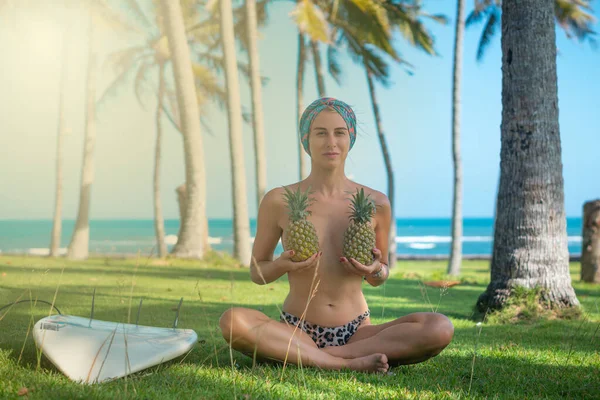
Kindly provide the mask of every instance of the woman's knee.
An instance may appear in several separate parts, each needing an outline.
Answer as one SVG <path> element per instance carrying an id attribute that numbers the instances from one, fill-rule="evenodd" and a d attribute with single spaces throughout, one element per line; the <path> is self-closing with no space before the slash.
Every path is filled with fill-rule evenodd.
<path id="1" fill-rule="evenodd" d="M 238 335 L 240 330 L 241 321 L 244 309 L 239 307 L 234 307 L 225 311 L 221 316 L 219 320 L 219 325 L 223 336 L 228 342 L 231 337 Z"/>
<path id="2" fill-rule="evenodd" d="M 436 313 L 431 313 L 426 328 L 428 331 L 432 333 L 431 338 L 431 345 L 435 354 L 437 354 L 450 344 L 454 333 L 454 327 L 449 318 L 442 314 Z"/>

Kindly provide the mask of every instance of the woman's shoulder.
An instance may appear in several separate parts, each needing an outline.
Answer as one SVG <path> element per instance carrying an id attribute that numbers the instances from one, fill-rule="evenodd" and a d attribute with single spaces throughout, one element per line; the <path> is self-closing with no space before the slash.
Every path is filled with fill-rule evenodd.
<path id="1" fill-rule="evenodd" d="M 375 202 L 378 206 L 382 206 L 389 205 L 390 203 L 387 195 L 382 192 L 356 182 L 351 181 L 352 189 L 352 193 L 356 193 L 357 189 L 359 191 L 363 188 L 365 195 L 369 195 Z"/>
<path id="2" fill-rule="evenodd" d="M 284 196 L 287 189 L 293 192 L 297 190 L 301 182 L 297 182 L 295 183 L 289 184 L 281 186 L 275 187 L 266 192 L 264 196 L 262 201 L 272 206 L 272 205 L 283 204 L 284 202 Z"/>

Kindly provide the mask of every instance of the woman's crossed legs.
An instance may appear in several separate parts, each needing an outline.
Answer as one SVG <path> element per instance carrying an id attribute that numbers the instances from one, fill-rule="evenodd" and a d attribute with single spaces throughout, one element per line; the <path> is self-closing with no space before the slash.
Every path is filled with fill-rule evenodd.
<path id="1" fill-rule="evenodd" d="M 274 320 L 254 309 L 236 307 L 228 310 L 221 316 L 220 325 L 223 336 L 232 348 L 250 356 L 256 354 L 257 358 L 282 361 L 327 369 L 346 369 L 375 372 L 386 372 L 390 364 L 409 364 L 423 361 L 436 355 L 449 344 L 453 334 L 452 323 L 444 315 L 433 313 L 419 313 L 411 314 L 381 325 L 361 325 L 345 345 L 319 348 L 310 336 L 298 327 Z"/>

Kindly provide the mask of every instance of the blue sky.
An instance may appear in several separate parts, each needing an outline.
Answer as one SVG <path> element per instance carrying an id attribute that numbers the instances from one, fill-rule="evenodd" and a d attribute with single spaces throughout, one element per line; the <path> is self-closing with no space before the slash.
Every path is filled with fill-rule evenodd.
<path id="1" fill-rule="evenodd" d="M 12 11 L 0 26 L 0 41 L 4 54 L 0 86 L 0 145 L 3 155 L 0 159 L 0 219 L 51 219 L 54 205 L 54 172 L 60 51 L 60 34 L 45 13 L 23 12 Z M 396 46 L 403 56 L 416 67 L 411 77 L 400 67 L 392 67 L 392 86 L 387 89 L 377 86 L 377 93 L 396 177 L 396 217 L 450 217 L 452 196 L 451 129 L 451 91 L 453 24 L 456 2 L 425 1 L 426 11 L 446 14 L 451 22 L 445 26 L 427 23 L 436 40 L 437 58 L 411 48 L 399 38 Z M 145 110 L 137 103 L 131 86 L 126 86 L 118 95 L 99 108 L 91 218 L 152 218 L 152 171 L 155 133 L 153 112 L 155 100 L 148 94 Z M 600 114 L 594 111 L 600 99 L 600 52 L 587 44 L 568 40 L 562 31 L 557 31 L 559 104 L 563 157 L 566 208 L 568 216 L 580 216 L 583 202 L 600 197 L 598 154 L 600 146 Z M 464 168 L 464 216 L 493 217 L 499 171 L 501 104 L 501 57 L 499 36 L 494 39 L 482 64 L 474 60 L 482 26 L 466 30 L 465 40 L 462 95 L 462 149 Z M 267 147 L 268 188 L 296 182 L 298 175 L 295 91 L 297 45 L 295 28 L 290 19 L 291 2 L 274 2 L 269 12 L 269 25 L 260 32 L 261 73 L 270 79 L 263 91 Z M 359 122 L 359 136 L 347 162 L 347 173 L 361 183 L 385 192 L 386 179 L 364 72 L 348 58 L 342 57 L 343 81 L 340 87 L 330 77 L 326 79 L 327 95 L 340 98 L 354 106 Z M 70 219 L 76 217 L 82 152 L 86 41 L 86 19 L 72 21 L 67 92 L 69 134 L 65 146 L 64 217 Z M 229 218 L 232 212 L 227 121 L 225 112 L 210 108 L 211 133 L 203 131 L 207 173 L 209 218 Z M 180 135 L 165 121 L 161 195 L 166 219 L 178 217 L 175 187 L 184 182 L 183 149 Z M 256 216 L 251 125 L 244 125 L 244 137 L 249 215 Z M 117 34 L 102 33 L 100 55 L 136 43 Z M 314 69 L 308 68 L 305 86 L 305 103 L 317 97 Z M 250 108 L 250 93 L 245 80 L 240 79 L 243 105 Z M 111 69 L 103 68 L 100 73 L 99 92 L 111 78 Z"/>

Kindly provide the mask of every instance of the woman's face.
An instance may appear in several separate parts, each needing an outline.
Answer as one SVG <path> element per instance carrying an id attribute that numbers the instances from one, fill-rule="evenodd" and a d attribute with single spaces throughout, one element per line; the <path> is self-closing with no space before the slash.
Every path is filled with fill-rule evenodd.
<path id="1" fill-rule="evenodd" d="M 317 115 L 312 124 L 309 136 L 309 148 L 312 160 L 318 164 L 326 166 L 334 166 L 344 163 L 349 151 L 350 143 L 350 135 L 345 121 L 338 112 L 326 109 Z"/>

